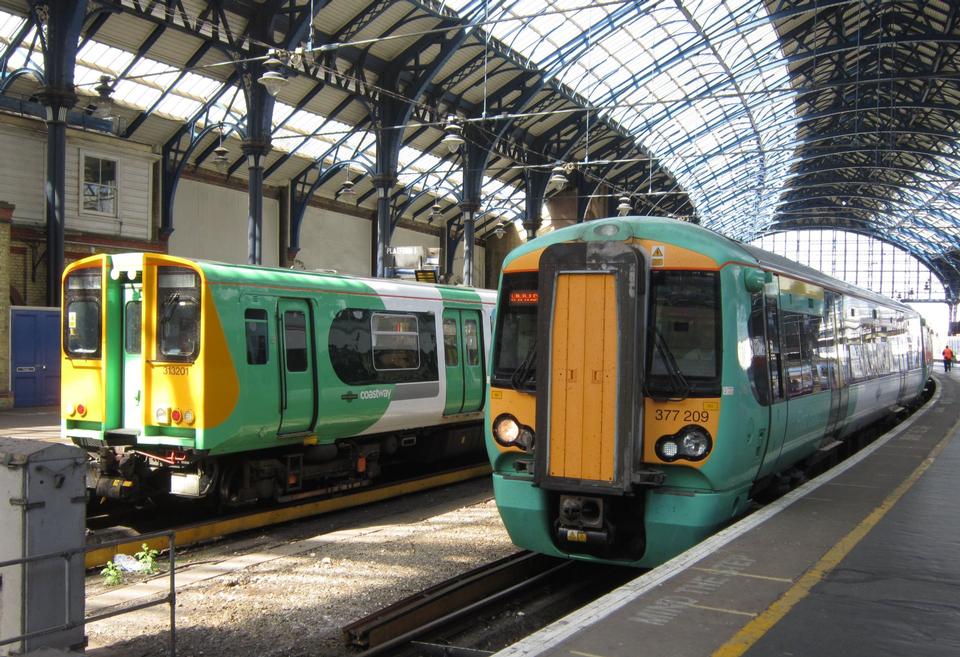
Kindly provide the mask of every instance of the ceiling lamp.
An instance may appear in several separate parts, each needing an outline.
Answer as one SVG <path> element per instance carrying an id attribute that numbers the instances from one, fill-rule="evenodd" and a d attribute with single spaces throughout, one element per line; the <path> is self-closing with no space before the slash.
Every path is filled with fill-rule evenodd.
<path id="1" fill-rule="evenodd" d="M 506 234 L 506 230 L 504 222 L 498 223 L 493 232 L 494 236 L 498 239 L 502 239 Z"/>
<path id="2" fill-rule="evenodd" d="M 619 216 L 626 216 L 632 211 L 632 207 L 629 196 L 624 195 L 619 198 L 619 202 L 617 208 L 616 208 Z"/>
<path id="3" fill-rule="evenodd" d="M 285 85 L 287 80 L 281 71 L 283 63 L 277 56 L 276 51 L 271 51 L 268 57 L 263 63 L 264 72 L 257 81 L 264 86 L 270 95 L 276 97 L 281 87 Z"/>
<path id="4" fill-rule="evenodd" d="M 229 151 L 223 144 L 223 135 L 222 124 L 221 126 L 219 140 L 219 145 L 213 151 L 213 161 L 216 168 L 220 173 L 224 173 L 229 162 L 228 155 Z"/>
<path id="5" fill-rule="evenodd" d="M 427 222 L 432 225 L 435 221 L 440 219 L 442 215 L 442 210 L 440 204 L 435 202 L 432 206 L 430 215 L 428 217 Z"/>
<path id="6" fill-rule="evenodd" d="M 92 114 L 97 118 L 105 119 L 112 116 L 114 107 L 114 103 L 111 95 L 113 91 L 112 78 L 107 75 L 100 76 L 100 83 L 94 89 L 98 95 L 98 99 L 96 108 Z"/>
<path id="7" fill-rule="evenodd" d="M 558 190 L 562 190 L 568 183 L 568 180 L 565 174 L 564 166 L 558 162 L 553 168 L 550 177 L 548 181 L 548 185 L 552 186 Z"/>
<path id="8" fill-rule="evenodd" d="M 454 153 L 457 149 L 465 143 L 462 135 L 463 129 L 459 122 L 459 119 L 453 115 L 447 116 L 447 122 L 444 128 L 445 135 L 441 141 L 448 149 L 450 153 Z"/>
<path id="9" fill-rule="evenodd" d="M 336 194 L 336 198 L 338 199 L 343 196 L 350 197 L 356 197 L 356 193 L 353 188 L 354 184 L 351 180 L 347 179 L 342 184 Z"/>

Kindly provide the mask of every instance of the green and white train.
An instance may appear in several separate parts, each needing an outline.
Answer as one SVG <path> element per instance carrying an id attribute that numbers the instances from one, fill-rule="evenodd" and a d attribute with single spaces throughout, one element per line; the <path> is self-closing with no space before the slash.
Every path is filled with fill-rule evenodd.
<path id="1" fill-rule="evenodd" d="M 134 500 L 160 493 L 239 504 L 260 499 L 280 500 L 368 483 L 386 463 L 441 459 L 483 451 L 482 423 L 491 313 L 496 297 L 492 291 L 197 261 L 159 254 L 95 255 L 71 264 L 64 273 L 62 308 L 62 433 L 93 455 L 87 485 L 103 498 Z"/>

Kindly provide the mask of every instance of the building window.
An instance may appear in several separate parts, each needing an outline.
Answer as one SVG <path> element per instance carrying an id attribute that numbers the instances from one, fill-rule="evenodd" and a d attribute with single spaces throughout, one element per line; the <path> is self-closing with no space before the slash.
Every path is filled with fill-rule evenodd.
<path id="1" fill-rule="evenodd" d="M 117 161 L 88 155 L 82 155 L 83 168 L 82 205 L 82 212 L 102 214 L 113 216 L 117 216 L 118 172 Z"/>

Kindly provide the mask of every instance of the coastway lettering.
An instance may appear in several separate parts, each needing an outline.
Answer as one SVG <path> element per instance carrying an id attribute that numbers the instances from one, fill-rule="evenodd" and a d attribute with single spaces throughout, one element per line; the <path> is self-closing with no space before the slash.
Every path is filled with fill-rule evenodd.
<path id="1" fill-rule="evenodd" d="M 359 392 L 359 398 L 362 400 L 390 399 L 391 395 L 391 391 L 388 389 L 377 389 L 375 390 L 367 390 Z"/>

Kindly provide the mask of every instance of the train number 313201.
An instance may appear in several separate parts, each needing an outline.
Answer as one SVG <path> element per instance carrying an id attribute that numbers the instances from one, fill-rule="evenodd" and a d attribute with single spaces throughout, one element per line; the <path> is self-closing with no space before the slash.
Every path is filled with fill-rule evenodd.
<path id="1" fill-rule="evenodd" d="M 682 415 L 682 421 L 687 422 L 705 422 L 709 421 L 709 411 L 689 410 L 682 411 L 679 409 L 657 409 L 655 412 L 655 420 L 660 421 L 675 421 L 680 420 Z"/>
<path id="2" fill-rule="evenodd" d="M 188 370 L 187 366 L 163 366 L 163 374 L 168 375 L 186 375 Z"/>

